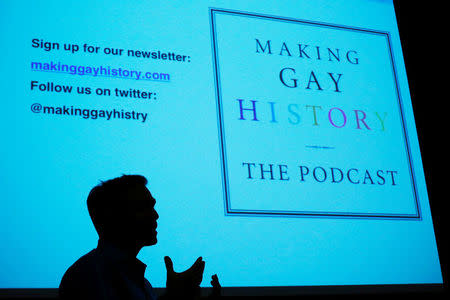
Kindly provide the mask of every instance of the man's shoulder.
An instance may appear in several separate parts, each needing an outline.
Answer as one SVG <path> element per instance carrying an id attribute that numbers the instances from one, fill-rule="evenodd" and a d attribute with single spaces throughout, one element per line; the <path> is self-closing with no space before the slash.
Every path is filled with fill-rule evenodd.
<path id="1" fill-rule="evenodd" d="M 62 278 L 60 286 L 67 285 L 74 281 L 78 284 L 83 281 L 88 282 L 97 274 L 100 268 L 101 264 L 101 257 L 97 254 L 96 248 L 81 257 L 70 266 L 66 271 Z"/>
<path id="2" fill-rule="evenodd" d="M 63 276 L 59 286 L 59 295 L 60 299 L 87 299 L 85 300 L 94 299 L 105 299 L 98 296 L 101 294 L 98 290 L 102 288 L 103 273 L 102 275 L 103 264 L 102 259 L 96 248 L 81 257 L 68 268 Z"/>

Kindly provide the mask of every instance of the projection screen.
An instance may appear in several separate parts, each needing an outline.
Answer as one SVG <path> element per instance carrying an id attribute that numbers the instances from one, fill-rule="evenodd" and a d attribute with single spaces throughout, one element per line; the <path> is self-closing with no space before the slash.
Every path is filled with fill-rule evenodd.
<path id="1" fill-rule="evenodd" d="M 54 1 L 30 2 L 2 1 L 1 80 L 3 94 L 1 123 L 3 143 L 0 157 L 2 200 L 0 223 L 3 238 L 0 260 L 0 289 L 56 289 L 65 271 L 75 260 L 96 247 L 98 238 L 87 211 L 86 200 L 89 190 L 101 181 L 127 174 L 143 174 L 148 180 L 148 187 L 157 201 L 158 223 L 158 244 L 143 249 L 137 257 L 148 265 L 146 277 L 156 289 L 164 287 L 166 275 L 163 257 L 170 254 L 178 271 L 188 268 L 199 255 L 207 262 L 202 287 L 208 287 L 211 274 L 217 274 L 224 289 L 244 287 L 305 287 L 443 284 L 410 94 L 394 8 L 392 1 L 347 0 L 287 1 L 217 1 Z"/>

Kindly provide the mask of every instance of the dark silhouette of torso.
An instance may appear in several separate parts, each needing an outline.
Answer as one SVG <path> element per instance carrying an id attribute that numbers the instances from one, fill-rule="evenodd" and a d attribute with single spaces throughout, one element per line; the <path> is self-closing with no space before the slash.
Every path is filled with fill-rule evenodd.
<path id="1" fill-rule="evenodd" d="M 87 300 L 94 299 L 98 300 L 139 299 L 153 300 L 157 298 L 148 280 L 143 277 L 146 269 L 146 265 L 136 258 L 128 255 L 112 244 L 100 239 L 97 248 L 91 251 L 76 261 L 65 273 L 59 287 L 60 299 L 83 299 Z"/>

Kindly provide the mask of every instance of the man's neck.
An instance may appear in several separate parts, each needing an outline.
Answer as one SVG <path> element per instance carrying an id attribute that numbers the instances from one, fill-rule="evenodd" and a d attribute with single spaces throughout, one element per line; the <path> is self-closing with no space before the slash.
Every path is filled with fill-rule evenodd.
<path id="1" fill-rule="evenodd" d="M 102 239 L 113 245 L 125 253 L 126 253 L 127 256 L 136 258 L 141 249 L 144 246 L 135 241 L 129 241 L 116 239 L 104 238 Z"/>

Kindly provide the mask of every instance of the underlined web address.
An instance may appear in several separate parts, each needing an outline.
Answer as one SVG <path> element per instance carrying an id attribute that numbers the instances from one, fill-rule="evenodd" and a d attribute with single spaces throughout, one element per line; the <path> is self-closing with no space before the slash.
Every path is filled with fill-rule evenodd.
<path id="1" fill-rule="evenodd" d="M 143 71 L 119 67 L 103 66 L 81 65 L 66 64 L 59 62 L 50 61 L 48 62 L 31 62 L 31 71 L 43 72 L 62 73 L 82 76 L 105 77 L 124 79 L 143 80 L 165 82 L 170 82 L 171 76 L 167 73 Z"/>

